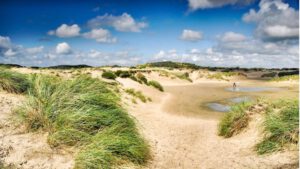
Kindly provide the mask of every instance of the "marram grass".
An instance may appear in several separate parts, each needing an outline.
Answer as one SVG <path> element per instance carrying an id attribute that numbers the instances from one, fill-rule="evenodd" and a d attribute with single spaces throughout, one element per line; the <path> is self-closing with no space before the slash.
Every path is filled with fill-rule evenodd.
<path id="1" fill-rule="evenodd" d="M 231 107 L 231 108 L 230 112 L 226 113 L 222 119 L 221 120 L 218 127 L 218 133 L 220 136 L 229 137 L 233 136 L 233 135 L 238 133 L 247 126 L 249 121 L 249 117 L 246 111 L 251 107 L 253 103 L 251 102 L 242 102 Z"/>
<path id="2" fill-rule="evenodd" d="M 282 149 L 287 145 L 292 144 L 298 144 L 299 138 L 299 100 L 293 100 L 285 101 L 281 100 L 270 104 L 265 115 L 265 119 L 263 124 L 264 132 L 264 137 L 262 141 L 256 145 L 256 150 L 259 154 L 263 154 L 278 151 Z"/>
<path id="3" fill-rule="evenodd" d="M 64 80 L 60 78 L 42 75 L 34 75 L 30 77 L 31 84 L 28 90 L 27 102 L 17 110 L 29 130 L 44 130 L 49 132 L 48 143 L 52 146 L 77 146 L 80 150 L 75 158 L 75 169 L 100 169 L 113 168 L 127 163 L 131 163 L 141 165 L 145 163 L 149 157 L 149 148 L 147 144 L 137 131 L 134 121 L 130 118 L 125 110 L 120 105 L 120 98 L 108 85 L 100 80 L 92 78 L 88 76 L 80 76 L 71 80 Z"/>
<path id="4" fill-rule="evenodd" d="M 29 82 L 27 77 L 28 76 L 23 74 L 8 70 L 9 69 L 0 68 L 0 89 L 4 90 L 11 93 L 22 93 L 26 92 L 28 87 L 29 87 Z"/>

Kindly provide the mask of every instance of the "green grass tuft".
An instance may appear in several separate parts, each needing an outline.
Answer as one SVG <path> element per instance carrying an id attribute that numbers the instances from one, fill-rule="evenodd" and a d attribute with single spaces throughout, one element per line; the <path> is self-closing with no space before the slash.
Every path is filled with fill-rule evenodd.
<path id="1" fill-rule="evenodd" d="M 186 80 L 190 82 L 192 82 L 192 81 L 189 77 L 189 73 L 186 72 L 182 74 L 175 74 L 176 77 L 180 79 Z"/>
<path id="2" fill-rule="evenodd" d="M 279 102 L 272 103 L 269 108 L 266 114 L 264 123 L 263 124 L 265 136 L 260 143 L 256 145 L 256 151 L 260 154 L 269 153 L 280 150 L 286 145 L 291 143 L 294 144 L 298 144 L 299 128 L 299 104 L 297 99 L 293 101 L 283 101 L 278 105 Z"/>
<path id="3" fill-rule="evenodd" d="M 248 102 L 242 102 L 231 107 L 231 108 L 230 112 L 226 113 L 224 117 L 222 119 L 219 124 L 218 133 L 221 136 L 223 136 L 227 138 L 230 137 L 235 134 L 239 133 L 243 128 L 247 127 L 249 119 L 249 117 L 247 113 L 246 112 L 251 106 L 254 103 Z"/>
<path id="4" fill-rule="evenodd" d="M 81 169 L 90 168 L 113 168 L 122 164 L 131 163 L 138 164 L 144 164 L 149 157 L 149 148 L 147 144 L 139 134 L 133 121 L 126 112 L 120 105 L 120 98 L 113 90 L 111 86 L 98 79 L 94 79 L 86 75 L 83 75 L 71 80 L 65 80 L 61 78 L 41 75 L 33 75 L 30 79 L 32 82 L 28 90 L 27 100 L 17 111 L 29 130 L 44 130 L 49 132 L 48 143 L 52 146 L 78 146 L 79 152 L 75 158 L 75 168 Z"/>
<path id="5" fill-rule="evenodd" d="M 29 82 L 27 76 L 28 75 L 26 75 L 8 70 L 4 69 L 0 69 L 0 89 L 4 90 L 11 93 L 22 93 L 26 92 L 28 87 L 29 87 Z"/>
<path id="6" fill-rule="evenodd" d="M 149 97 L 148 99 L 141 91 L 137 91 L 131 88 L 130 89 L 126 89 L 125 92 L 128 93 L 128 94 L 133 96 L 139 99 L 143 102 L 145 103 L 145 102 L 149 101 Z"/>
<path id="7" fill-rule="evenodd" d="M 102 77 L 107 79 L 111 79 L 115 80 L 117 76 L 113 73 L 115 72 L 109 71 L 104 72 L 102 73 Z"/>
<path id="8" fill-rule="evenodd" d="M 164 90 L 162 86 L 159 82 L 152 80 L 148 82 L 148 85 L 153 86 L 153 87 L 158 89 L 159 91 L 163 92 Z"/>

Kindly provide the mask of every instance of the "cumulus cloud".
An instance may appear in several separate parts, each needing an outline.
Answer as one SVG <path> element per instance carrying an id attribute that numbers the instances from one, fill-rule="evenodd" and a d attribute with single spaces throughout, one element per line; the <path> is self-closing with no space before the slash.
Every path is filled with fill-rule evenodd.
<path id="1" fill-rule="evenodd" d="M 3 48 L 9 48 L 11 46 L 11 42 L 9 37 L 1 36 L 0 37 L 0 49 Z"/>
<path id="2" fill-rule="evenodd" d="M 192 30 L 186 29 L 184 29 L 181 35 L 180 39 L 187 41 L 194 41 L 192 42 L 199 41 L 201 38 L 202 40 L 202 32 Z"/>
<path id="3" fill-rule="evenodd" d="M 75 37 L 80 35 L 80 27 L 76 24 L 70 25 L 70 26 L 66 24 L 63 24 L 60 26 L 55 30 L 52 30 L 47 33 L 50 35 L 55 35 L 62 38 L 66 38 Z"/>
<path id="4" fill-rule="evenodd" d="M 226 34 L 225 32 L 221 38 L 221 41 L 226 42 L 238 42 L 246 40 L 246 36 L 245 36 L 242 34 L 237 33 L 233 32 L 226 32 Z"/>
<path id="5" fill-rule="evenodd" d="M 242 17 L 244 21 L 250 23 L 256 23 L 256 28 L 255 33 L 256 37 L 260 38 L 264 40 L 279 40 L 294 39 L 298 39 L 299 35 L 299 11 L 291 7 L 286 3 L 281 0 L 261 0 L 259 4 L 259 8 L 257 11 L 252 9 Z"/>
<path id="6" fill-rule="evenodd" d="M 83 34 L 83 35 L 85 38 L 94 39 L 98 42 L 101 43 L 115 43 L 117 40 L 117 38 L 111 36 L 110 32 L 109 31 L 105 29 L 100 28 L 98 29 L 93 29 L 89 32 Z"/>
<path id="7" fill-rule="evenodd" d="M 8 49 L 4 54 L 4 56 L 9 57 L 15 56 L 17 53 L 16 51 L 13 51 L 13 49 Z"/>
<path id="8" fill-rule="evenodd" d="M 125 13 L 121 14 L 123 15 L 117 16 L 106 14 L 101 16 L 97 16 L 97 17 L 92 19 L 88 21 L 88 26 L 92 28 L 96 28 L 105 26 L 109 26 L 114 28 L 119 31 L 124 32 L 139 32 L 142 30 L 140 29 L 146 28 L 148 24 L 146 22 L 140 21 L 142 22 L 138 22 L 129 14 Z"/>
<path id="9" fill-rule="evenodd" d="M 70 54 L 72 52 L 71 48 L 68 43 L 64 42 L 57 44 L 56 49 L 56 53 L 59 54 Z"/>
<path id="10" fill-rule="evenodd" d="M 203 9 L 208 8 L 214 8 L 221 7 L 227 5 L 236 5 L 234 4 L 243 5 L 247 5 L 255 1 L 256 0 L 188 0 L 189 6 L 191 10 Z"/>

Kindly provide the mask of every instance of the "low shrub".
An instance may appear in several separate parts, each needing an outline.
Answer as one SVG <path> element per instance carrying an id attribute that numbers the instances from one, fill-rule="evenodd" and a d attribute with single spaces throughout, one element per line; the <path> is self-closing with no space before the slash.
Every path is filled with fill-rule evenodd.
<path id="1" fill-rule="evenodd" d="M 164 90 L 162 86 L 159 82 L 152 80 L 148 82 L 149 85 L 155 87 L 153 88 L 157 88 L 159 91 L 163 92 Z"/>
<path id="2" fill-rule="evenodd" d="M 115 73 L 116 76 L 123 78 L 128 78 L 133 75 L 132 74 L 132 73 L 128 71 L 117 70 Z"/>
<path id="3" fill-rule="evenodd" d="M 115 72 L 109 71 L 104 72 L 102 73 L 102 77 L 107 79 L 111 79 L 115 80 L 117 76 L 113 73 Z"/>
<path id="4" fill-rule="evenodd" d="M 186 72 L 182 74 L 176 74 L 176 77 L 180 79 L 186 80 L 190 82 L 192 82 L 192 81 L 189 77 L 189 73 Z"/>
<path id="5" fill-rule="evenodd" d="M 147 78 L 141 73 L 140 72 L 136 74 L 136 79 L 137 77 L 138 81 L 140 81 L 145 84 L 148 84 Z"/>

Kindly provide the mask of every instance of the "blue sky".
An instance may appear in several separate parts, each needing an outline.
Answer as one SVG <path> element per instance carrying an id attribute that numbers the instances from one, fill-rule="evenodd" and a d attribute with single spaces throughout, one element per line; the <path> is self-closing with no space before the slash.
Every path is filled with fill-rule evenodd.
<path id="1" fill-rule="evenodd" d="M 95 1 L 65 0 L 56 1 L 46 0 L 42 1 L 32 0 L 17 1 L 13 0 L 5 0 L 0 2 L 0 62 L 7 63 L 15 63 L 30 66 L 46 66 L 60 64 L 75 64 L 106 65 L 114 64 L 125 65 L 131 65 L 153 61 L 160 61 L 167 60 L 191 62 L 205 66 L 230 66 L 253 67 L 298 67 L 299 21 L 299 1 L 267 0 L 155 0 L 150 1 L 134 0 L 99 0 Z"/>

